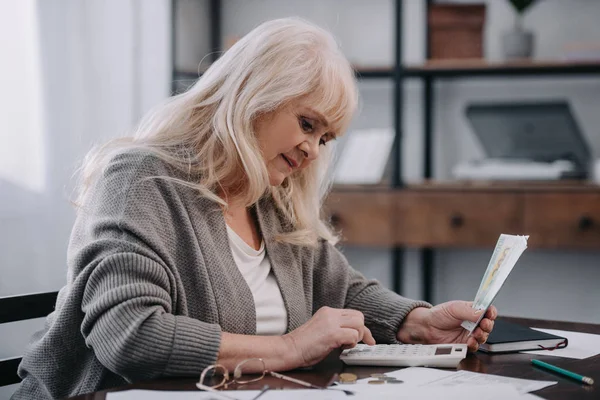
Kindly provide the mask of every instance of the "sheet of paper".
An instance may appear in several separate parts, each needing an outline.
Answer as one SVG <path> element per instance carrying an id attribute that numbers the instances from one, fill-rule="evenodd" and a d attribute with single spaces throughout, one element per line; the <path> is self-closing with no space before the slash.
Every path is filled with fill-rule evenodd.
<path id="1" fill-rule="evenodd" d="M 201 391 L 163 391 L 141 390 L 128 390 L 126 391 L 107 393 L 106 400 L 211 400 L 225 400 L 233 398 L 239 400 L 250 400 L 256 397 L 260 392 L 259 390 L 245 391 L 226 391 L 222 393 L 228 397 L 221 396 L 219 393 L 212 393 Z M 265 392 L 260 398 L 260 400 L 275 400 L 279 399 L 292 400 L 336 400 L 347 399 L 346 395 L 343 391 L 327 390 L 301 389 L 299 390 L 270 390 Z M 357 400 L 353 396 L 353 400 Z"/>
<path id="2" fill-rule="evenodd" d="M 388 159 L 393 145 L 394 133 L 393 129 L 369 129 L 367 130 L 356 130 L 348 133 L 348 138 L 339 156 L 339 160 L 336 166 L 334 182 L 340 184 L 376 184 L 381 182 Z"/>
<path id="3" fill-rule="evenodd" d="M 364 385 L 365 391 L 361 393 L 357 393 L 353 396 L 347 396 L 342 392 L 327 390 L 302 389 L 298 390 L 274 390 L 265 392 L 259 400 L 371 400 L 437 400 L 441 399 L 450 400 L 493 400 L 520 399 L 519 394 L 512 386 L 503 384 L 486 386 L 478 385 L 474 386 L 468 385 L 452 387 L 422 387 L 411 385 L 402 386 L 402 388 L 388 386 Z M 219 400 L 223 399 L 216 394 L 198 391 L 164 391 L 131 390 L 122 392 L 110 393 L 106 396 L 108 400 L 212 400 Z M 258 395 L 260 391 L 229 391 L 226 393 L 240 400 L 251 400 Z"/>
<path id="4" fill-rule="evenodd" d="M 521 255 L 527 247 L 528 236 L 501 234 L 498 240 L 495 248 L 481 282 L 473 303 L 474 310 L 486 310 L 490 306 Z M 486 313 L 484 311 L 477 322 L 467 321 L 463 321 L 461 326 L 472 333 Z"/>
<path id="5" fill-rule="evenodd" d="M 437 380 L 426 383 L 428 387 L 443 386 L 472 385 L 509 384 L 515 388 L 519 393 L 523 394 L 534 391 L 539 390 L 557 383 L 556 381 L 540 381 L 506 377 L 497 375 L 476 373 L 468 371 L 457 371 L 456 373 Z"/>
<path id="6" fill-rule="evenodd" d="M 566 348 L 549 351 L 547 350 L 532 351 L 522 352 L 525 353 L 535 355 L 543 355 L 570 358 L 579 359 L 583 359 L 600 354 L 600 335 L 586 333 L 567 331 L 549 329 L 531 328 L 539 331 L 564 337 L 568 339 L 568 345 Z"/>
<path id="7" fill-rule="evenodd" d="M 518 392 L 522 394 L 541 389 L 556 384 L 556 381 L 541 381 L 512 378 L 495 375 L 476 373 L 468 371 L 450 371 L 432 368 L 412 367 L 387 373 L 385 374 L 403 381 L 405 385 L 424 387 L 435 387 L 472 386 L 496 384 L 508 384 L 515 388 Z M 361 393 L 365 393 L 364 386 L 373 386 L 366 384 L 370 378 L 358 380 L 355 385 L 344 385 L 344 387 Z M 383 387 L 386 385 L 378 385 L 378 387 Z"/>
<path id="8" fill-rule="evenodd" d="M 417 367 L 411 367 L 385 373 L 385 375 L 396 378 L 412 385 L 420 385 L 428 382 L 446 377 L 455 373 L 456 371 L 431 368 Z M 365 378 L 357 381 L 357 384 L 366 384 L 373 378 Z"/>
<path id="9" fill-rule="evenodd" d="M 265 392 L 259 400 L 374 400 L 436 400 L 440 399 L 451 400 L 503 400 L 507 399 L 534 400 L 540 399 L 532 395 L 522 396 L 511 384 L 465 384 L 450 386 L 426 386 L 407 384 L 393 385 L 371 385 L 367 384 L 345 385 L 347 387 L 361 388 L 355 391 L 355 395 L 350 397 L 340 391 L 307 389 L 293 390 L 274 390 Z M 106 400 L 221 400 L 225 398 L 217 394 L 199 391 L 162 391 L 140 390 L 129 390 L 107 394 Z M 260 391 L 226 391 L 226 396 L 240 400 L 251 400 L 258 395 Z"/>
<path id="10" fill-rule="evenodd" d="M 528 394 L 523 394 L 517 399 L 522 400 L 545 400 L 541 397 L 530 393 L 526 393 Z"/>
<path id="11" fill-rule="evenodd" d="M 520 395 L 513 386 L 502 384 L 498 384 L 485 386 L 481 385 L 465 385 L 450 387 L 435 387 L 398 384 L 394 385 L 388 384 L 382 385 L 361 385 L 362 388 L 369 389 L 345 398 L 348 400 L 438 400 L 442 399 L 447 400 L 496 400 L 519 399 Z"/>

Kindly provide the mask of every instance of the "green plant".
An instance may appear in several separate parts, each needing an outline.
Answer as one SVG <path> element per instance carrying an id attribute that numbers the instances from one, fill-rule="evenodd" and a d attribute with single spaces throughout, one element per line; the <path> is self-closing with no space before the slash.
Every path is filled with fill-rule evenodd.
<path id="1" fill-rule="evenodd" d="M 510 2 L 513 6 L 517 12 L 517 13 L 521 15 L 536 1 L 534 0 L 510 0 Z"/>

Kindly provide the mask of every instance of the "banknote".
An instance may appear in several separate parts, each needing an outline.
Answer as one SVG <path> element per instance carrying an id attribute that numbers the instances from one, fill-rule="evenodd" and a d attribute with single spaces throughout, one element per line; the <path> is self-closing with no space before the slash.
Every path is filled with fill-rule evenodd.
<path id="1" fill-rule="evenodd" d="M 498 240 L 483 277 L 473 303 L 474 310 L 487 310 L 500 290 L 512 270 L 520 257 L 527 247 L 528 236 L 501 234 Z M 477 326 L 486 312 L 483 312 L 477 322 L 465 321 L 460 325 L 471 333 Z"/>

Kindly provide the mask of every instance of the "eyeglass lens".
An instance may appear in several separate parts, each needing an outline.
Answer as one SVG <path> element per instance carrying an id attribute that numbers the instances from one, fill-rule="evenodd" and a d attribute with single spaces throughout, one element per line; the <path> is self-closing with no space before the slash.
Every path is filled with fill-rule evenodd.
<path id="1" fill-rule="evenodd" d="M 236 383 L 243 384 L 254 382 L 260 380 L 265 377 L 266 371 L 266 366 L 264 362 L 261 358 L 253 358 L 251 359 L 245 360 L 239 363 L 234 370 L 233 375 L 233 379 Z"/>
<path id="2" fill-rule="evenodd" d="M 205 386 L 212 388 L 218 388 L 224 385 L 229 379 L 229 375 L 228 370 L 223 366 L 218 364 L 206 368 L 202 373 L 200 377 L 199 383 Z"/>

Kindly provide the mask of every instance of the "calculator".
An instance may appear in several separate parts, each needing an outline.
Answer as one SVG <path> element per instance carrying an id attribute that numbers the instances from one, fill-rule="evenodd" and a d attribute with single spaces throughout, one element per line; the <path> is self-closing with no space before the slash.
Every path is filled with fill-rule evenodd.
<path id="1" fill-rule="evenodd" d="M 409 344 L 384 344 L 371 346 L 364 344 L 359 344 L 353 348 L 344 350 L 339 357 L 344 363 L 349 365 L 372 366 L 426 367 L 452 368 L 456 368 L 462 359 L 466 358 L 467 350 L 467 344 L 441 344 L 431 345 Z"/>

